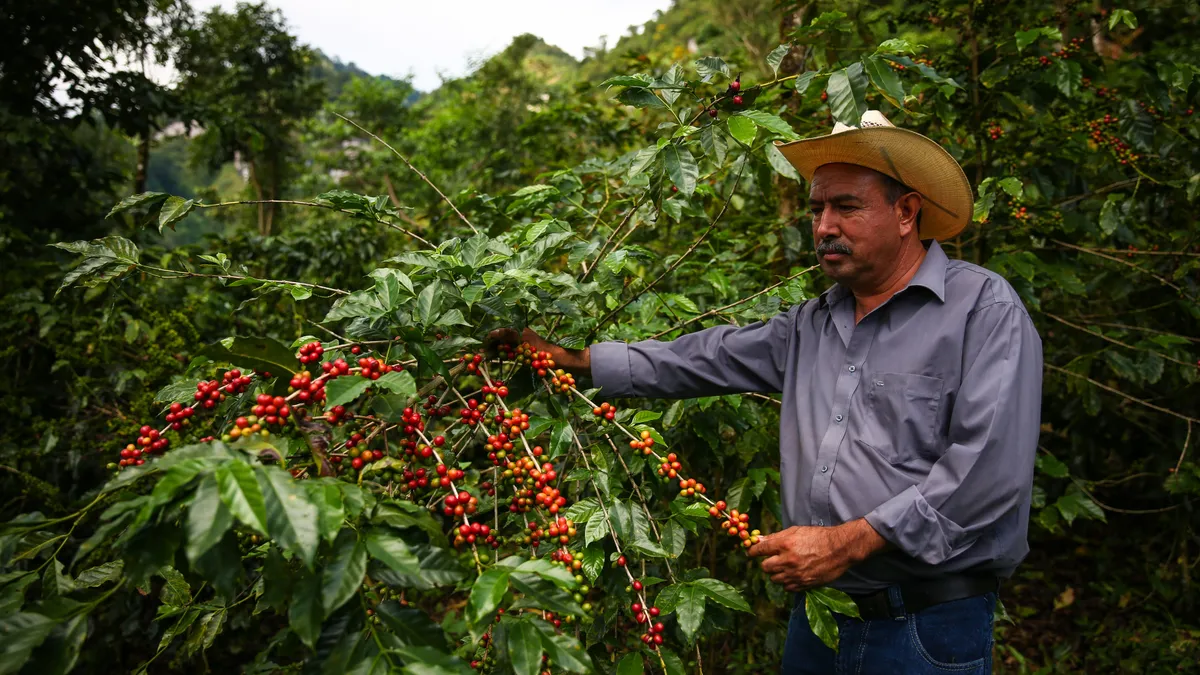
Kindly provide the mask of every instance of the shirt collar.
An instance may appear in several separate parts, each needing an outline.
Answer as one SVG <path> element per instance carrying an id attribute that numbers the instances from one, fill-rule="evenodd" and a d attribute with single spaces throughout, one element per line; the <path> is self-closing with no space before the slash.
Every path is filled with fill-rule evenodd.
<path id="1" fill-rule="evenodd" d="M 916 273 L 905 288 L 917 286 L 925 288 L 934 294 L 941 303 L 945 301 L 945 279 L 948 266 L 948 258 L 938 242 L 934 239 L 928 246 L 926 255 Z M 840 284 L 835 284 L 820 296 L 818 307 L 826 307 L 835 305 L 844 299 L 852 295 L 849 290 Z"/>

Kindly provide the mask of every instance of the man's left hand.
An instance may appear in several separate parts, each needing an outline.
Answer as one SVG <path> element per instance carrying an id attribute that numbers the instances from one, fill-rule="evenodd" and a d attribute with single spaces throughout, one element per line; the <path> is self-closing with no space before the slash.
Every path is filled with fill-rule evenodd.
<path id="1" fill-rule="evenodd" d="M 818 527 L 796 526 L 764 537 L 747 551 L 750 556 L 767 558 L 762 562 L 762 570 L 770 575 L 772 582 L 782 585 L 788 592 L 796 592 L 828 584 L 842 576 L 852 565 L 865 559 L 886 545 L 886 541 L 862 518 L 836 527 Z"/>

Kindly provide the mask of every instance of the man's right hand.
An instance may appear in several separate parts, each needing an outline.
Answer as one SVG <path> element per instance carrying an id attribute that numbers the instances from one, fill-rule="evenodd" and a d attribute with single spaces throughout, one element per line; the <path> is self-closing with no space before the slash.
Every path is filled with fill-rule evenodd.
<path id="1" fill-rule="evenodd" d="M 590 375 L 590 348 L 579 350 L 567 349 L 547 341 L 527 326 L 520 334 L 513 328 L 505 328 L 497 329 L 489 333 L 487 340 L 488 345 L 499 342 L 517 344 L 524 342 L 529 343 L 535 350 L 549 352 L 556 366 L 574 374 Z"/>

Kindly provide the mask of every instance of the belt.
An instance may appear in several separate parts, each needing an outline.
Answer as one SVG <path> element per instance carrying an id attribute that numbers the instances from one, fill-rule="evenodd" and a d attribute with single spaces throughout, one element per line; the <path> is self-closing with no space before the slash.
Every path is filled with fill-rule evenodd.
<path id="1" fill-rule="evenodd" d="M 916 613 L 935 605 L 996 591 L 999 587 L 999 578 L 992 575 L 949 575 L 935 580 L 906 582 L 866 594 L 849 594 L 858 607 L 862 620 L 869 620 L 897 618 L 906 613 Z M 891 597 L 894 592 L 899 602 L 894 604 Z M 798 594 L 798 599 L 802 600 L 804 594 Z"/>

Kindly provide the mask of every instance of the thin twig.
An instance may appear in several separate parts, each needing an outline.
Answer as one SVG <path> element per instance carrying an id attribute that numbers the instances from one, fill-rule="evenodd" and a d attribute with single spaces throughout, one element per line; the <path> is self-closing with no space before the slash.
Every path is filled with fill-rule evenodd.
<path id="1" fill-rule="evenodd" d="M 271 199 L 269 200 L 236 200 L 211 204 L 197 203 L 193 206 L 197 208 L 213 208 L 237 205 L 278 204 L 291 204 L 325 209 L 357 216 L 364 216 L 361 212 L 336 207 L 332 205 L 308 201 Z M 409 236 L 432 248 L 433 244 L 411 231 L 396 224 L 377 217 L 371 217 L 376 222 L 388 226 Z"/>
<path id="2" fill-rule="evenodd" d="M 1057 240 L 1052 240 L 1052 242 L 1060 246 L 1116 262 L 1153 277 L 1161 283 L 1175 290 L 1181 295 L 1192 300 L 1196 299 L 1187 293 L 1177 285 L 1157 274 L 1135 264 L 1095 250 L 1071 244 Z"/>
<path id="3" fill-rule="evenodd" d="M 1182 449 L 1173 473 L 1178 474 L 1179 471 L 1184 460 L 1189 446 L 1192 429 L 1192 425 L 1191 421 L 1188 421 L 1187 426 L 1187 431 Z"/>
<path id="4" fill-rule="evenodd" d="M 144 269 L 157 272 L 177 275 L 170 278 L 183 278 L 187 277 L 210 278 L 228 280 L 247 280 L 264 283 L 287 285 L 317 289 L 341 295 L 350 295 L 349 291 L 311 283 L 287 280 L 265 279 L 240 275 L 220 274 L 209 274 L 192 272 L 184 270 L 175 270 L 167 268 L 162 268 L 138 263 L 137 266 Z"/>
<path id="5" fill-rule="evenodd" d="M 332 113 L 382 144 L 403 161 L 406 165 L 432 188 L 454 211 L 458 216 L 475 234 L 479 234 L 478 230 L 442 191 L 423 173 L 419 170 L 402 154 L 380 137 L 364 128 L 349 118 L 339 113 Z"/>
<path id="6" fill-rule="evenodd" d="M 1098 387 L 1132 402 L 1137 403 L 1148 408 L 1173 416 L 1191 423 L 1200 421 L 1199 419 L 1156 405 L 1147 401 L 1130 395 L 1117 389 L 1104 384 L 1084 375 L 1076 373 L 1052 364 L 1047 363 L 1043 366 L 1050 370 L 1088 381 L 1090 383 Z"/>
<path id="7" fill-rule="evenodd" d="M 679 329 L 713 315 L 719 314 L 731 308 L 749 301 L 786 283 L 819 268 L 818 264 L 788 277 L 751 295 L 724 306 L 711 310 L 650 336 L 648 339 L 655 339 L 675 330 Z"/>
<path id="8" fill-rule="evenodd" d="M 1071 197 L 1058 203 L 1054 204 L 1054 208 L 1060 208 L 1082 200 L 1094 196 L 1133 185 L 1139 182 L 1140 179 L 1128 179 L 1119 181 L 1103 187 Z"/>
<path id="9" fill-rule="evenodd" d="M 605 323 L 642 295 L 654 287 L 662 280 L 674 271 L 703 242 L 716 226 L 726 211 L 739 182 L 742 171 L 745 166 L 744 162 L 741 170 L 739 169 L 729 196 L 725 200 L 720 210 L 711 222 L 709 226 L 691 246 L 672 263 L 667 270 L 639 292 L 603 317 L 588 333 L 587 338 L 594 336 Z"/>
<path id="10" fill-rule="evenodd" d="M 1132 350 L 1150 353 L 1177 364 L 1185 366 L 1189 368 L 1195 367 L 1194 364 L 1190 363 L 1174 358 L 1153 350 L 1128 344 L 1082 326 L 1073 323 L 1059 316 L 1043 311 L 1039 313 L 1060 323 L 1102 339 L 1109 342 Z"/>

